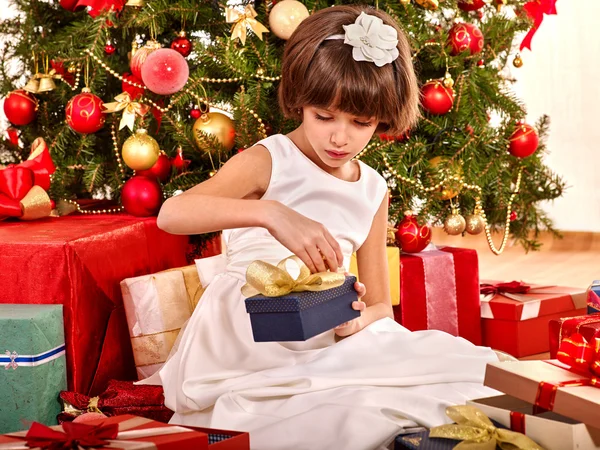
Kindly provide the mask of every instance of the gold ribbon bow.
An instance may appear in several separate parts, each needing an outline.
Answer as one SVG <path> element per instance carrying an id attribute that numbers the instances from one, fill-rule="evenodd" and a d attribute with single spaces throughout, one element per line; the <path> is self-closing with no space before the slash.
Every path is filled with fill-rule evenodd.
<path id="1" fill-rule="evenodd" d="M 127 126 L 132 132 L 134 128 L 135 118 L 136 114 L 143 116 L 148 112 L 149 108 L 148 106 L 132 100 L 130 95 L 128 92 L 124 92 L 115 97 L 116 102 L 106 103 L 103 105 L 105 109 L 102 113 L 113 113 L 123 111 L 122 117 L 120 123 L 119 130 Z"/>
<path id="2" fill-rule="evenodd" d="M 322 291 L 340 286 L 345 282 L 345 275 L 337 272 L 322 272 L 311 274 L 309 268 L 296 256 L 292 256 L 282 260 L 275 266 L 260 260 L 252 262 L 248 267 L 246 273 L 246 283 L 242 288 L 242 294 L 247 297 L 251 297 L 260 293 L 265 296 L 272 297 L 277 297 L 285 295 L 291 292 L 314 291 Z M 286 269 L 286 265 L 288 261 L 294 261 L 299 267 L 301 271 L 295 280 Z"/>
<path id="3" fill-rule="evenodd" d="M 241 41 L 242 45 L 245 45 L 246 37 L 246 27 L 249 27 L 257 36 L 261 40 L 263 39 L 262 34 L 270 31 L 255 19 L 257 13 L 251 5 L 246 5 L 243 13 L 231 7 L 225 7 L 226 17 L 226 23 L 234 23 L 231 30 L 232 32 L 231 39 L 233 40 L 237 38 Z"/>
<path id="4" fill-rule="evenodd" d="M 490 420 L 481 410 L 471 405 L 446 407 L 446 414 L 457 424 L 449 424 L 431 428 L 429 438 L 442 438 L 459 440 L 463 441 L 454 447 L 455 450 L 495 450 L 497 445 L 504 450 L 544 450 L 541 446 L 523 434 L 509 430 L 496 428 Z"/>

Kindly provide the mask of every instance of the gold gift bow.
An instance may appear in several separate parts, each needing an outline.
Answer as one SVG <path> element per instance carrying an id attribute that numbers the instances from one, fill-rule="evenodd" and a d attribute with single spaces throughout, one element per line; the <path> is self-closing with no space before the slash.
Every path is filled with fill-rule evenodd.
<path id="1" fill-rule="evenodd" d="M 68 402 L 63 400 L 63 412 L 76 416 L 82 415 L 83 414 L 89 412 L 103 413 L 98 406 L 99 400 L 99 396 L 89 398 L 87 409 L 83 410 L 77 408 L 73 405 Z"/>
<path id="2" fill-rule="evenodd" d="M 225 7 L 226 17 L 226 23 L 234 23 L 231 30 L 232 33 L 231 40 L 235 40 L 237 38 L 241 41 L 242 45 L 245 45 L 246 37 L 246 27 L 249 27 L 257 36 L 261 40 L 263 40 L 262 34 L 270 31 L 255 19 L 257 13 L 251 5 L 246 5 L 243 13 L 231 7 Z"/>
<path id="3" fill-rule="evenodd" d="M 345 282 L 345 275 L 337 272 L 322 272 L 311 274 L 309 268 L 296 256 L 292 256 L 282 260 L 275 266 L 260 260 L 252 262 L 248 267 L 246 273 L 246 283 L 241 289 L 243 296 L 250 297 L 259 294 L 270 297 L 277 297 L 285 295 L 291 292 L 314 291 L 322 291 L 340 286 Z M 288 260 L 294 261 L 300 267 L 300 272 L 296 280 L 287 272 L 286 265 Z"/>
<path id="4" fill-rule="evenodd" d="M 115 97 L 115 102 L 106 103 L 103 105 L 105 109 L 102 113 L 113 113 L 123 111 L 123 114 L 119 126 L 119 130 L 127 126 L 132 132 L 134 128 L 135 118 L 136 114 L 143 116 L 148 112 L 149 108 L 148 106 L 132 100 L 130 95 L 128 92 L 124 92 Z"/>
<path id="5" fill-rule="evenodd" d="M 446 407 L 446 414 L 456 423 L 444 425 L 432 428 L 429 434 L 429 438 L 439 438 L 454 439 L 463 441 L 454 447 L 454 450 L 495 450 L 497 445 L 504 450 L 545 450 L 541 446 L 523 434 L 509 430 L 496 428 L 487 416 L 479 409 L 471 405 L 462 405 Z"/>

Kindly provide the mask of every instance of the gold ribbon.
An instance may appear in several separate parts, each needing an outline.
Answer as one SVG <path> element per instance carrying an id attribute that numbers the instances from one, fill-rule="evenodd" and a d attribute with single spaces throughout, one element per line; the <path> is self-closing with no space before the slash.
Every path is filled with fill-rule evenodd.
<path id="1" fill-rule="evenodd" d="M 113 113 L 123 111 L 122 117 L 120 122 L 119 129 L 120 130 L 127 126 L 133 132 L 136 114 L 143 116 L 148 112 L 149 108 L 148 106 L 132 100 L 130 95 L 128 92 L 124 92 L 115 97 L 115 102 L 107 103 L 103 105 L 105 109 L 102 113 Z"/>
<path id="2" fill-rule="evenodd" d="M 41 186 L 34 185 L 24 197 L 20 200 L 20 204 L 22 212 L 20 219 L 25 220 L 33 220 L 50 216 L 52 211 L 52 206 L 51 201 L 46 191 Z"/>
<path id="3" fill-rule="evenodd" d="M 449 424 L 431 428 L 429 438 L 442 438 L 459 440 L 463 441 L 455 446 L 454 450 L 495 450 L 497 445 L 504 450 L 545 450 L 541 446 L 523 434 L 509 430 L 496 428 L 488 417 L 479 409 L 471 405 L 446 407 L 446 414 L 457 424 Z"/>
<path id="4" fill-rule="evenodd" d="M 241 42 L 245 46 L 246 36 L 246 27 L 249 27 L 257 36 L 261 40 L 263 40 L 262 34 L 270 31 L 255 19 L 257 13 L 251 5 L 246 5 L 243 13 L 231 7 L 225 7 L 226 17 L 226 23 L 234 23 L 231 30 L 232 31 L 231 40 L 238 38 Z"/>
<path id="5" fill-rule="evenodd" d="M 291 292 L 314 291 L 322 291 L 340 286 L 345 282 L 345 275 L 337 272 L 322 272 L 311 274 L 309 268 L 296 256 L 292 256 L 282 260 L 275 266 L 260 260 L 252 262 L 248 267 L 246 273 L 246 284 L 241 288 L 243 296 L 250 297 L 259 294 L 270 297 L 277 297 L 285 295 Z M 287 272 L 286 265 L 288 261 L 293 261 L 300 267 L 300 272 L 296 280 Z"/>
<path id="6" fill-rule="evenodd" d="M 89 399 L 87 409 L 83 410 L 79 409 L 70 403 L 63 400 L 63 412 L 76 416 L 82 415 L 87 412 L 91 412 L 102 413 L 98 406 L 99 401 L 99 397 L 97 396 Z"/>

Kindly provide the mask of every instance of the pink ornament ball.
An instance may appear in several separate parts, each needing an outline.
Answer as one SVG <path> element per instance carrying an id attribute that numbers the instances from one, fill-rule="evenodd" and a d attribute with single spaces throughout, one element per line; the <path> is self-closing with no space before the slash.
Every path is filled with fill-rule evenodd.
<path id="1" fill-rule="evenodd" d="M 75 423 L 83 423 L 95 420 L 107 418 L 106 414 L 94 412 L 87 412 L 77 417 L 72 421 Z"/>
<path id="2" fill-rule="evenodd" d="M 162 48 L 154 51 L 148 55 L 142 66 L 141 73 L 143 81 L 147 88 L 156 94 L 165 95 L 169 95 L 181 90 L 188 80 L 189 74 L 189 68 L 186 60 L 181 54 L 174 50 L 166 48 Z"/>

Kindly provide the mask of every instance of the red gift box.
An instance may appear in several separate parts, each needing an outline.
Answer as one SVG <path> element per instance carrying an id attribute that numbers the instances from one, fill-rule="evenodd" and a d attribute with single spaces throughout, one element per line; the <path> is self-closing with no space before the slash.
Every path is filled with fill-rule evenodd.
<path id="1" fill-rule="evenodd" d="M 68 390 L 94 395 L 105 389 L 110 379 L 136 380 L 136 373 L 119 282 L 124 279 L 184 265 L 187 236 L 170 235 L 158 229 L 155 217 L 141 218 L 120 214 L 116 215 L 78 215 L 43 219 L 33 222 L 0 223 L 0 271 L 5 281 L 0 292 L 0 303 L 41 304 L 63 304 L 64 315 L 68 384 Z"/>
<path id="2" fill-rule="evenodd" d="M 516 357 L 522 357 L 547 352 L 549 348 L 549 340 L 548 323 L 552 320 L 568 317 L 583 315 L 586 311 L 585 291 L 579 288 L 555 286 L 526 285 L 521 283 L 527 293 L 503 292 L 488 295 L 482 298 L 481 309 L 483 340 L 484 345 L 506 352 Z M 504 284 L 495 281 L 482 281 L 482 285 L 495 285 Z"/>
<path id="3" fill-rule="evenodd" d="M 588 315 L 556 319 L 549 322 L 549 332 L 550 358 L 556 358 L 559 347 L 565 337 L 569 337 L 576 333 L 581 334 L 588 342 L 592 342 L 595 337 L 600 337 L 600 313 Z"/>
<path id="4" fill-rule="evenodd" d="M 476 250 L 450 247 L 444 247 L 434 250 L 411 254 L 402 253 L 400 259 L 401 294 L 400 305 L 393 308 L 395 320 L 411 331 L 433 329 L 444 331 L 456 336 L 461 336 L 477 345 L 481 343 L 479 282 L 478 260 Z"/>
<path id="5" fill-rule="evenodd" d="M 123 415 L 104 419 L 93 420 L 83 423 L 67 423 L 59 426 L 49 427 L 36 423 L 27 431 L 12 433 L 0 436 L 0 448 L 8 450 L 16 450 L 27 449 L 31 447 L 46 448 L 72 448 L 63 445 L 73 441 L 77 442 L 79 448 L 100 448 L 148 450 L 209 450 L 210 437 L 208 432 L 196 430 L 191 428 L 165 424 L 148 419 L 131 415 Z M 211 450 L 215 449 L 242 450 L 249 449 L 249 438 L 247 433 L 228 432 L 219 430 L 213 430 L 222 433 L 229 433 L 229 438 L 221 442 L 230 442 L 229 446 L 210 446 Z"/>

